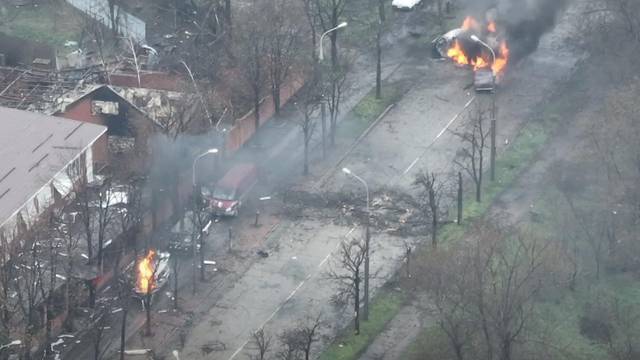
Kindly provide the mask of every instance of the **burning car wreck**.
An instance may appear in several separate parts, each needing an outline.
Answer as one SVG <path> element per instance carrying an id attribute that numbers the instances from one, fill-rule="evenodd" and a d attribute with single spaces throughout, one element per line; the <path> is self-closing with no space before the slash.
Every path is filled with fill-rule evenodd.
<path id="1" fill-rule="evenodd" d="M 432 53 L 435 58 L 449 58 L 457 65 L 472 68 L 474 72 L 474 84 L 476 91 L 493 91 L 496 84 L 505 70 L 509 59 L 509 50 L 506 39 L 495 20 L 489 20 L 484 25 L 471 16 L 467 16 L 461 27 L 452 30 L 438 37 L 432 41 Z M 493 17 L 487 16 L 488 20 Z"/>
<path id="2" fill-rule="evenodd" d="M 166 285 L 171 275 L 171 267 L 169 266 L 170 254 L 166 252 L 158 252 L 154 250 L 149 250 L 146 255 L 128 265 L 125 270 L 125 273 L 135 275 L 135 279 L 131 279 L 136 283 L 133 289 L 134 297 L 142 298 L 155 293 Z"/>

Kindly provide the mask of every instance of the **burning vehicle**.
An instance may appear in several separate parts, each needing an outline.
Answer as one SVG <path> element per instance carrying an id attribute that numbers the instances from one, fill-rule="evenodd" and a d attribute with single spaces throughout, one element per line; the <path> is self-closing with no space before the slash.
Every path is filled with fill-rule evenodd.
<path id="1" fill-rule="evenodd" d="M 170 258 L 170 254 L 166 252 L 160 252 L 150 249 L 145 256 L 130 264 L 126 269 L 128 274 L 132 274 L 134 268 L 136 278 L 134 291 L 136 295 L 142 297 L 154 294 L 166 285 L 171 275 L 171 269 L 169 265 Z"/>
<path id="2" fill-rule="evenodd" d="M 468 15 L 460 28 L 454 29 L 438 37 L 432 41 L 432 52 L 434 57 L 451 59 L 457 65 L 474 69 L 474 84 L 476 91 L 493 91 L 496 84 L 505 71 L 509 58 L 509 48 L 506 40 L 495 20 L 489 20 L 483 25 L 474 18 Z M 493 16 L 487 16 L 488 20 Z"/>

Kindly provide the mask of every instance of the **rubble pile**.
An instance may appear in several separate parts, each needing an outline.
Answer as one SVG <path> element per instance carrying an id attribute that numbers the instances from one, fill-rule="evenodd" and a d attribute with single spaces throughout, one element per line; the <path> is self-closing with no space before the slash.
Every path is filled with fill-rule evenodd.
<path id="1" fill-rule="evenodd" d="M 345 191 L 337 192 L 313 192 L 297 190 L 291 190 L 284 193 L 284 205 L 282 215 L 297 218 L 304 216 L 304 213 L 310 211 L 321 212 L 332 218 L 335 224 L 349 226 L 356 224 L 364 224 L 366 220 L 366 199 L 363 194 Z M 420 205 L 412 195 L 397 189 L 385 188 L 373 192 L 370 199 L 371 225 L 376 230 L 399 236 L 418 236 L 427 232 L 429 223 L 420 209 Z"/>

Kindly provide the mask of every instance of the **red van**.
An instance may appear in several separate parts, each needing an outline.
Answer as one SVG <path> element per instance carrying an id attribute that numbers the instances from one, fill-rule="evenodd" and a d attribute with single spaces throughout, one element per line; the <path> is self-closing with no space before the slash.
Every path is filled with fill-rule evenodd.
<path id="1" fill-rule="evenodd" d="M 257 169 L 255 165 L 250 163 L 242 163 L 234 166 L 218 181 L 212 191 L 208 191 L 207 189 L 203 189 L 203 196 L 208 201 L 208 205 L 212 215 L 223 216 L 236 216 L 238 212 L 243 200 L 257 182 Z"/>

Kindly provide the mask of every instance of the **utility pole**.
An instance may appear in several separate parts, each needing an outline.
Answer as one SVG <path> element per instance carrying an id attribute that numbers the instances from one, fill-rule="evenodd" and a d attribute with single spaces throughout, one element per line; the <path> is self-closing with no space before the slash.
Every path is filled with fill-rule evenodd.
<path id="1" fill-rule="evenodd" d="M 323 159 L 327 158 L 326 157 L 326 104 L 324 100 L 321 103 L 321 118 L 322 138 L 322 151 Z"/>
<path id="2" fill-rule="evenodd" d="M 491 125 L 491 133 L 490 156 L 490 180 L 493 181 L 495 180 L 495 172 L 496 150 L 496 125 L 497 121 L 496 120 L 497 116 L 496 111 L 497 111 L 496 106 L 496 90 L 494 86 L 492 97 L 492 109 L 491 114 L 492 112 Z"/>
<path id="3" fill-rule="evenodd" d="M 457 202 L 457 224 L 460 225 L 462 221 L 462 216 L 463 208 L 462 210 L 463 202 L 462 196 L 463 194 L 463 187 L 462 176 L 461 172 L 458 172 L 458 181 Z"/>

